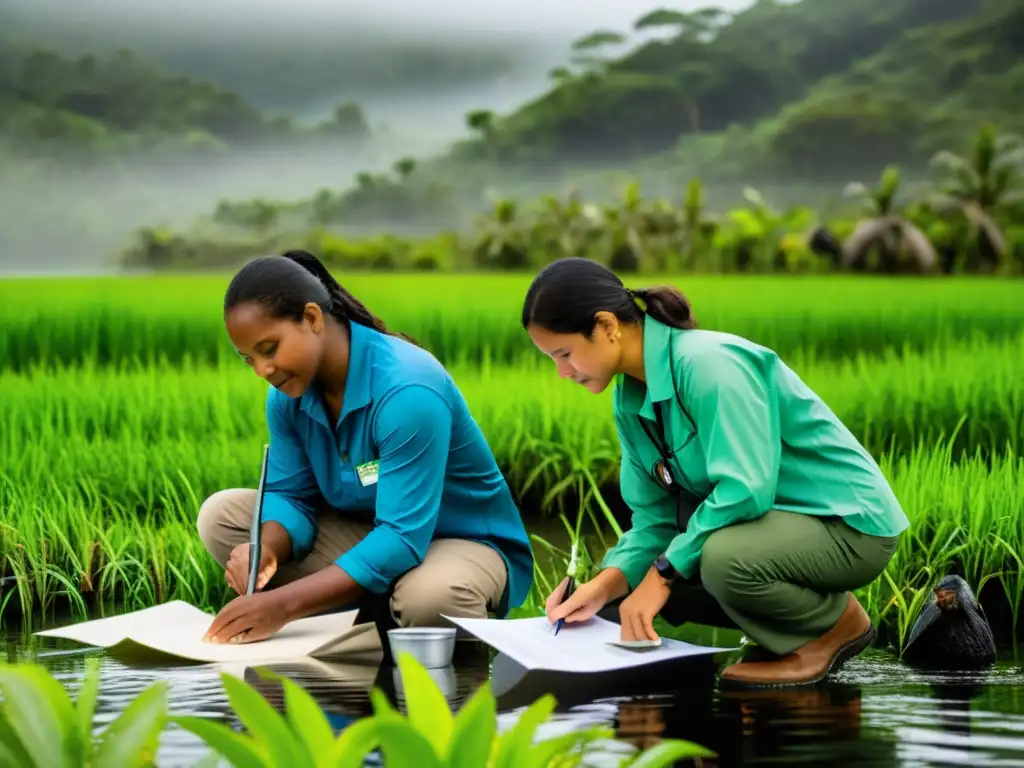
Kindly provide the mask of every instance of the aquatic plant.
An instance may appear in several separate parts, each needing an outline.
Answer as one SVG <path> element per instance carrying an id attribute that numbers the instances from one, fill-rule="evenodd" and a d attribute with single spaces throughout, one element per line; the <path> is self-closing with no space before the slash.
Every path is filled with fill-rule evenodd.
<path id="1" fill-rule="evenodd" d="M 353 723 L 336 736 L 323 710 L 306 690 L 287 678 L 282 678 L 285 713 L 279 713 L 254 687 L 225 672 L 221 677 L 230 705 L 247 730 L 243 735 L 229 725 L 197 716 L 168 714 L 167 683 L 152 683 L 123 710 L 97 740 L 93 736 L 93 719 L 99 680 L 97 659 L 90 659 L 75 703 L 50 672 L 38 664 L 17 664 L 0 668 L 0 688 L 5 700 L 0 713 L 0 762 L 20 768 L 85 768 L 105 766 L 136 768 L 153 764 L 161 732 L 172 723 L 192 732 L 213 750 L 206 763 L 215 765 L 217 756 L 240 768 L 360 768 L 369 754 L 380 750 L 384 766 L 399 768 L 571 768 L 584 764 L 588 749 L 600 749 L 615 736 L 610 728 L 593 727 L 546 739 L 537 739 L 537 730 L 552 714 L 556 701 L 550 694 L 540 698 L 518 716 L 514 725 L 503 733 L 498 732 L 496 701 L 488 682 L 479 687 L 454 716 L 438 685 L 412 656 L 401 653 L 397 660 L 405 694 L 407 715 L 393 707 L 379 688 L 370 692 L 374 713 Z M 620 760 L 621 768 L 660 768 L 686 757 L 714 756 L 710 751 L 688 741 L 668 740 Z"/>
<path id="2" fill-rule="evenodd" d="M 83 680 L 74 703 L 65 689 L 46 668 L 37 664 L 7 664 L 0 666 L 0 692 L 4 699 L 0 712 L 0 765 L 22 768 L 105 768 L 109 766 L 136 768 L 152 765 L 160 734 L 166 725 L 167 682 L 153 683 L 142 692 L 106 727 L 98 738 L 94 736 L 93 723 L 99 684 L 98 661 L 93 657 L 87 661 Z"/>

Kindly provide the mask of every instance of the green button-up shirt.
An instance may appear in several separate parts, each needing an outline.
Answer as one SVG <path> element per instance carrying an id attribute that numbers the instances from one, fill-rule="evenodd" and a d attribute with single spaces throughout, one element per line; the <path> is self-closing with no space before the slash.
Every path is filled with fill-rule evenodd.
<path id="1" fill-rule="evenodd" d="M 620 490 L 632 513 L 632 526 L 605 555 L 602 566 L 620 568 L 633 588 L 643 579 L 655 558 L 663 552 L 684 578 L 697 572 L 703 543 L 713 531 L 738 522 L 756 519 L 772 509 L 822 516 L 839 516 L 852 527 L 869 535 L 894 536 L 908 527 L 908 520 L 877 463 L 829 408 L 774 352 L 740 337 L 717 331 L 673 329 L 647 316 L 644 323 L 644 363 L 646 384 L 622 374 L 614 388 L 614 414 L 621 446 Z M 663 456 L 639 421 L 646 419 L 653 434 L 658 434 L 653 403 L 661 402 L 667 442 L 673 454 L 668 463 L 676 481 L 702 500 L 682 533 L 678 532 L 675 496 L 653 480 L 653 466 Z"/>

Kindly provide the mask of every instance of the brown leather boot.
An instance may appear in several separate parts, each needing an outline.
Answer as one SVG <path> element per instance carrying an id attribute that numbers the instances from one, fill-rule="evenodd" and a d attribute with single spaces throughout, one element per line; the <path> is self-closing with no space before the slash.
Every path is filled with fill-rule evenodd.
<path id="1" fill-rule="evenodd" d="M 835 625 L 820 637 L 808 643 L 791 653 L 772 661 L 742 661 L 731 665 L 722 670 L 719 681 L 721 687 L 775 687 L 814 684 L 822 680 L 847 660 L 858 654 L 870 645 L 876 634 L 868 616 L 854 596 L 848 592 L 848 603 L 842 615 Z"/>

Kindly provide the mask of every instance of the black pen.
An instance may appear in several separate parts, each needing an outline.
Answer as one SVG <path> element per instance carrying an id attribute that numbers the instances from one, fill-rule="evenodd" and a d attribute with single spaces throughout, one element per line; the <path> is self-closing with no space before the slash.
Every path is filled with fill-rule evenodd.
<path id="1" fill-rule="evenodd" d="M 575 577 L 569 576 L 563 596 L 559 604 L 566 602 L 565 601 L 570 597 L 574 590 L 575 584 Z M 564 622 L 564 618 L 561 618 L 556 621 L 554 634 L 557 636 Z"/>
<path id="2" fill-rule="evenodd" d="M 568 580 L 560 602 L 561 605 L 571 596 L 575 588 L 575 575 L 577 564 L 577 553 L 578 549 L 576 540 L 574 540 L 572 545 L 568 569 L 569 573 Z M 555 633 L 556 637 L 564 623 L 564 619 L 557 619 L 555 626 Z"/>
<path id="3" fill-rule="evenodd" d="M 257 496 L 251 524 L 250 536 L 249 569 L 248 581 L 246 595 L 252 595 L 255 590 L 261 559 L 262 549 L 261 540 L 262 512 L 269 453 L 269 445 L 264 445 L 264 449 L 260 480 L 258 485 Z"/>

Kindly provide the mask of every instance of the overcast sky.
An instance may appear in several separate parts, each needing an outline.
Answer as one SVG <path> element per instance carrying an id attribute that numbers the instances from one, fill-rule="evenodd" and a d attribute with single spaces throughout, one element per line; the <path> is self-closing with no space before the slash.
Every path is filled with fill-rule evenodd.
<path id="1" fill-rule="evenodd" d="M 109 16 L 121 23 L 175 19 L 186 27 L 220 18 L 233 24 L 306 24 L 313 22 L 364 24 L 408 32 L 458 28 L 475 31 L 514 31 L 557 36 L 572 36 L 601 26 L 625 30 L 637 18 L 658 5 L 625 0 L 519 0 L 501 3 L 475 0 L 282 0 L 275 2 L 264 0 L 88 0 L 70 3 L 65 0 L 3 0 L 8 7 L 60 8 L 60 16 L 67 20 L 98 15 Z M 738 10 L 751 4 L 748 0 L 720 0 L 716 2 L 682 0 L 661 6 L 684 11 L 712 5 L 728 10 Z"/>

